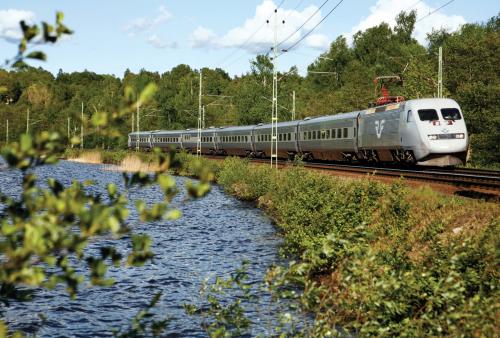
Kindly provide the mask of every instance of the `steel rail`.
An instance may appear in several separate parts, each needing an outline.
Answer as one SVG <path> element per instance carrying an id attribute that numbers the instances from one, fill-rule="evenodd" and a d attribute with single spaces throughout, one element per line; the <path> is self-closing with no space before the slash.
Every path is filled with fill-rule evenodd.
<path id="1" fill-rule="evenodd" d="M 406 179 L 417 180 L 466 187 L 487 188 L 485 189 L 500 191 L 500 171 L 466 168 L 441 168 L 433 167 L 427 168 L 423 167 L 407 168 L 384 167 L 371 165 L 342 164 L 327 162 L 302 162 L 302 165 L 307 168 L 323 170 L 360 174 L 367 174 L 375 176 L 395 177 L 402 177 Z M 290 161 L 281 160 L 277 163 L 283 166 L 292 165 Z M 266 163 L 269 161 L 262 159 L 251 159 L 252 162 Z M 225 157 L 217 156 L 209 156 L 209 158 L 222 159 Z"/>

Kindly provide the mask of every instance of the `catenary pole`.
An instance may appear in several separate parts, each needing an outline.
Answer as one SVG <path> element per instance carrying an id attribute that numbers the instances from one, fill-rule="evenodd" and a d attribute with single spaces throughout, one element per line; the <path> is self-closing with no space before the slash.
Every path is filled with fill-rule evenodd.
<path id="1" fill-rule="evenodd" d="M 84 145 L 84 122 L 83 101 L 81 103 L 81 127 L 80 144 L 80 148 L 83 149 Z"/>
<path id="2" fill-rule="evenodd" d="M 27 113 L 26 128 L 26 134 L 29 134 L 29 127 L 30 111 L 28 107 L 27 109 Z"/>
<path id="3" fill-rule="evenodd" d="M 202 109 L 203 111 L 202 102 L 202 69 L 200 69 L 199 80 L 199 109 L 198 120 L 197 141 L 197 147 L 196 152 L 197 150 L 197 156 L 201 156 L 201 139 L 202 119 Z"/>
<path id="4" fill-rule="evenodd" d="M 140 134 L 139 135 L 140 131 L 140 104 L 138 101 L 137 105 L 136 120 L 136 129 L 137 135 L 136 140 L 136 148 L 137 152 L 139 150 Z"/>
<path id="5" fill-rule="evenodd" d="M 277 126 L 278 120 L 278 104 L 277 100 L 278 92 L 277 62 L 278 52 L 277 54 L 278 40 L 277 42 L 278 34 L 277 35 L 278 28 L 278 19 L 277 15 L 278 9 L 274 9 L 274 35 L 273 56 L 273 86 L 272 95 L 273 93 L 272 102 L 271 131 L 271 147 L 270 162 L 271 166 L 277 169 L 278 151 L 278 130 Z"/>
<path id="6" fill-rule="evenodd" d="M 443 59 L 442 48 L 440 45 L 439 49 L 438 64 L 438 92 L 437 94 L 438 98 L 442 98 L 443 96 L 443 80 L 442 76 L 443 68 Z"/>

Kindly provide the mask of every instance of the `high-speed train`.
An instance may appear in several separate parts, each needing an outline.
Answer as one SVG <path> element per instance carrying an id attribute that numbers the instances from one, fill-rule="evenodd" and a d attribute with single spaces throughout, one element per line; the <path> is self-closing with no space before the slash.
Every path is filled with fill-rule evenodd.
<path id="1" fill-rule="evenodd" d="M 351 162 L 387 162 L 411 164 L 426 166 L 452 166 L 465 163 L 468 147 L 468 135 L 462 112 L 458 104 L 453 99 L 435 98 L 427 98 L 388 104 L 364 110 L 278 123 L 277 133 L 278 158 L 294 158 L 297 154 L 308 160 L 346 161 Z M 270 156 L 271 142 L 271 123 L 246 126 L 210 128 L 201 130 L 201 154 L 235 155 L 266 158 Z M 156 146 L 165 150 L 173 148 L 179 151 L 197 152 L 198 130 L 185 130 L 165 131 L 161 130 L 130 133 L 128 137 L 128 148 L 137 147 L 148 150 Z"/>

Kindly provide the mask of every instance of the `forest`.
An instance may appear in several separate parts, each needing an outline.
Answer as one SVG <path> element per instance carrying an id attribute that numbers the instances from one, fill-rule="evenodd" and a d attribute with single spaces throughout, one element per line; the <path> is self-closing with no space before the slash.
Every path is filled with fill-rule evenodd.
<path id="1" fill-rule="evenodd" d="M 497 112 L 500 89 L 499 63 L 500 45 L 500 14 L 483 23 L 464 24 L 458 31 L 435 30 L 427 36 L 427 45 L 422 45 L 412 37 L 416 19 L 416 12 L 403 12 L 398 15 L 394 29 L 385 23 L 356 33 L 351 44 L 342 35 L 331 43 L 329 50 L 321 54 L 310 64 L 306 75 L 301 75 L 296 67 L 279 73 L 279 120 L 283 121 L 292 119 L 292 92 L 296 92 L 296 118 L 340 113 L 364 109 L 377 97 L 373 81 L 377 76 L 400 75 L 403 83 L 389 84 L 391 94 L 404 96 L 408 99 L 437 96 L 438 48 L 443 47 L 443 70 L 444 96 L 455 99 L 460 105 L 464 113 L 470 138 L 470 163 L 475 166 L 500 166 L 500 116 Z M 121 78 L 113 75 L 97 74 L 91 71 L 67 73 L 61 70 L 55 75 L 43 69 L 29 66 L 22 69 L 0 71 L 0 142 L 16 140 L 25 132 L 34 133 L 44 130 L 57 131 L 69 139 L 80 134 L 80 128 L 83 122 L 86 148 L 124 149 L 125 144 L 116 142 L 100 133 L 98 128 L 92 128 L 90 121 L 92 115 L 102 111 L 116 111 L 123 105 L 124 89 L 129 86 L 138 94 L 151 82 L 157 84 L 158 90 L 152 100 L 141 108 L 140 130 L 196 128 L 198 113 L 199 71 L 203 77 L 202 101 L 206 112 L 206 126 L 244 125 L 270 121 L 273 64 L 268 55 L 257 55 L 250 63 L 248 73 L 232 77 L 221 68 L 196 70 L 184 63 L 162 73 L 142 69 L 138 74 L 126 70 Z M 132 129 L 133 114 L 129 114 L 117 127 L 125 134 Z M 83 101 L 83 121 L 81 115 Z M 9 124 L 7 136 L 7 119 Z"/>

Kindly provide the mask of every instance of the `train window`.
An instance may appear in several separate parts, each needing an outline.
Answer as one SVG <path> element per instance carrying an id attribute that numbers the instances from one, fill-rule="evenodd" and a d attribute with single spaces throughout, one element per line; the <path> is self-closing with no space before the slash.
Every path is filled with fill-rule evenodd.
<path id="1" fill-rule="evenodd" d="M 327 131 L 323 130 L 321 132 L 321 138 L 324 139 L 326 138 L 326 132 Z"/>
<path id="2" fill-rule="evenodd" d="M 418 114 L 421 121 L 428 121 L 439 120 L 437 113 L 435 109 L 420 109 L 422 110 L 418 110 Z"/>
<path id="3" fill-rule="evenodd" d="M 337 128 L 337 138 L 342 138 L 341 131 L 340 127 L 338 130 Z"/>
<path id="4" fill-rule="evenodd" d="M 442 110 L 441 108 L 441 113 L 445 121 L 446 120 L 459 120 L 461 119 L 461 115 L 458 109 L 454 108 L 443 108 Z"/>
<path id="5" fill-rule="evenodd" d="M 288 133 L 288 141 L 291 141 L 291 133 Z"/>
<path id="6" fill-rule="evenodd" d="M 356 131 L 357 133 L 356 127 L 354 127 L 354 134 L 353 132 L 354 136 L 355 138 L 357 136 Z"/>
<path id="7" fill-rule="evenodd" d="M 326 136 L 325 134 L 326 139 L 330 139 L 330 130 L 326 130 Z"/>
<path id="8" fill-rule="evenodd" d="M 308 140 L 310 140 L 312 139 L 312 132 L 310 131 L 308 131 L 308 138 L 307 136 Z"/>
<path id="9" fill-rule="evenodd" d="M 346 138 L 348 137 L 348 128 L 343 128 L 343 137 Z"/>
<path id="10" fill-rule="evenodd" d="M 410 109 L 407 113 L 407 122 L 413 122 L 413 119 L 412 112 Z"/>
<path id="11" fill-rule="evenodd" d="M 336 137 L 335 129 L 331 129 L 331 138 L 333 139 L 337 138 Z"/>
<path id="12" fill-rule="evenodd" d="M 282 141 L 282 134 L 278 134 L 278 140 L 281 141 Z"/>

